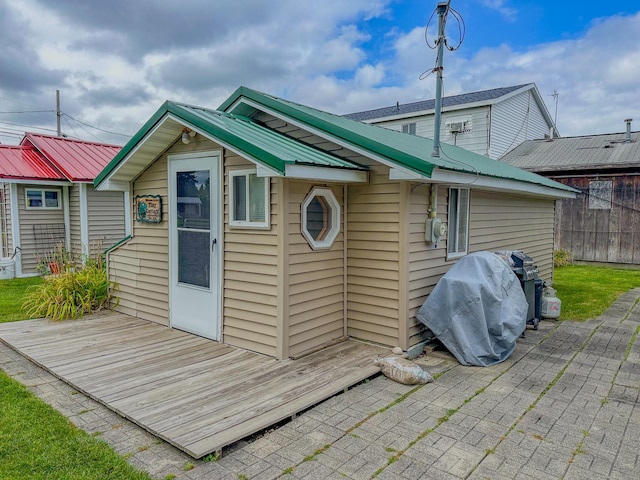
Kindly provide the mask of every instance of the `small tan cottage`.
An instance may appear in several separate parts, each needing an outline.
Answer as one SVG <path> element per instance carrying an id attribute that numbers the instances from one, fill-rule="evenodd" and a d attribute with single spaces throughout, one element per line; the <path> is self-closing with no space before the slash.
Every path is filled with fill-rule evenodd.
<path id="1" fill-rule="evenodd" d="M 129 191 L 133 197 L 132 234 L 108 252 L 109 276 L 121 285 L 119 311 L 278 358 L 296 357 L 349 337 L 407 349 L 423 340 L 424 329 L 414 316 L 440 277 L 463 255 L 478 250 L 523 249 L 536 260 L 543 278 L 551 280 L 555 199 L 574 197 L 573 188 L 450 145 L 443 145 L 440 158 L 432 157 L 432 140 L 354 121 L 241 87 L 217 111 L 166 101 L 94 181 L 96 189 Z"/>

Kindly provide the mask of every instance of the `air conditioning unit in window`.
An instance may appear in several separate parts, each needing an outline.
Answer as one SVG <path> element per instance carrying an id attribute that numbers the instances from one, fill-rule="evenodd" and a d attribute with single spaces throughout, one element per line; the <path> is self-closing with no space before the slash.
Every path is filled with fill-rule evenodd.
<path id="1" fill-rule="evenodd" d="M 465 131 L 465 126 L 466 122 L 451 122 L 447 124 L 448 132 L 452 134 L 459 133 L 461 133 Z"/>

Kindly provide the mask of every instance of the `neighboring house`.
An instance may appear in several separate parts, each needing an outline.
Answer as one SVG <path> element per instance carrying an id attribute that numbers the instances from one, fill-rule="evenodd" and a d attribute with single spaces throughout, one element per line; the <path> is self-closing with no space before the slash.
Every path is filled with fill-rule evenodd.
<path id="1" fill-rule="evenodd" d="M 125 210 L 124 203 L 130 203 L 126 194 L 119 192 L 97 192 L 92 185 L 94 178 L 109 162 L 122 147 L 37 134 L 27 133 L 19 146 L 0 145 L 0 257 L 10 257 L 17 251 L 15 268 L 17 277 L 37 274 L 38 261 L 51 253 L 62 243 L 65 249 L 92 256 L 126 236 Z"/>
<path id="2" fill-rule="evenodd" d="M 526 140 L 548 138 L 552 132 L 554 137 L 559 136 L 553 121 L 535 84 L 526 84 L 446 97 L 442 98 L 441 142 L 459 146 L 476 153 L 496 159 Z M 435 99 L 403 104 L 345 115 L 346 118 L 379 125 L 388 128 L 433 139 L 434 129 Z"/>
<path id="3" fill-rule="evenodd" d="M 640 132 L 632 132 L 629 119 L 626 133 L 592 135 L 525 142 L 500 159 L 511 165 L 536 172 L 579 190 L 581 194 L 577 198 L 560 200 L 556 209 L 556 248 L 571 250 L 574 260 L 634 264 L 640 264 L 640 153 Z"/>
<path id="4" fill-rule="evenodd" d="M 554 199 L 574 197 L 574 191 L 569 187 L 454 146 L 444 145 L 442 158 L 431 158 L 432 140 L 354 121 L 240 86 L 217 111 L 166 101 L 95 180 L 97 190 L 114 189 L 129 192 L 140 206 L 159 196 L 162 202 L 154 206 L 154 221 L 135 221 L 130 239 L 114 247 L 107 255 L 109 276 L 120 284 L 118 311 L 278 358 L 297 357 L 331 343 L 350 337 L 408 349 L 424 340 L 425 327 L 414 316 L 436 283 L 457 259 L 472 251 L 522 248 L 536 260 L 543 278 L 552 279 Z M 178 219 L 184 192 L 198 192 L 203 214 L 190 225 Z"/>

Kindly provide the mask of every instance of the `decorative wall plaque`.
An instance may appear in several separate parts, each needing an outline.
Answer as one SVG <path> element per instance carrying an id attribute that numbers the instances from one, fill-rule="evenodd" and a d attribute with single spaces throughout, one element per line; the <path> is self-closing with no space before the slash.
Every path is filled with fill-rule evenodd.
<path id="1" fill-rule="evenodd" d="M 135 213 L 137 222 L 148 223 L 160 223 L 162 220 L 162 203 L 160 195 L 139 195 L 135 197 Z"/>

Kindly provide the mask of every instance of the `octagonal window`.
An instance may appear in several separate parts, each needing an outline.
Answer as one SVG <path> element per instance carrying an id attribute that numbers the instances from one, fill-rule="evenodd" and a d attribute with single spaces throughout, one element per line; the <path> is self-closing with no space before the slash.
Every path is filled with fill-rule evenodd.
<path id="1" fill-rule="evenodd" d="M 340 206 L 330 189 L 315 187 L 305 199 L 302 205 L 302 234 L 313 249 L 317 249 L 330 248 L 339 233 L 340 227 Z"/>

